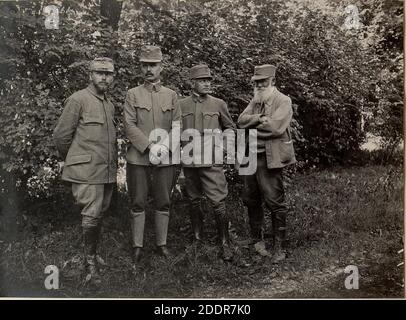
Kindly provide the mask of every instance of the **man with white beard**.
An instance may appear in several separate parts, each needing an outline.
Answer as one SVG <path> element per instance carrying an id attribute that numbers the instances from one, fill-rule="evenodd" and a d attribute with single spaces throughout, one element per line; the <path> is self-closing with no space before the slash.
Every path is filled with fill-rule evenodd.
<path id="1" fill-rule="evenodd" d="M 283 183 L 283 168 L 296 162 L 294 151 L 289 129 L 293 114 L 291 100 L 288 96 L 281 93 L 275 86 L 275 76 L 276 66 L 267 64 L 255 67 L 254 74 L 251 80 L 254 84 L 254 96 L 247 107 L 238 118 L 238 128 L 257 129 L 257 168 L 256 173 L 244 177 L 244 189 L 243 200 L 248 209 L 250 229 L 253 243 L 263 243 L 264 225 L 264 213 L 262 205 L 262 198 L 271 213 L 274 244 L 272 262 L 277 263 L 285 259 L 286 255 L 285 247 L 286 233 L 286 217 L 288 210 L 285 200 L 285 193 Z"/>

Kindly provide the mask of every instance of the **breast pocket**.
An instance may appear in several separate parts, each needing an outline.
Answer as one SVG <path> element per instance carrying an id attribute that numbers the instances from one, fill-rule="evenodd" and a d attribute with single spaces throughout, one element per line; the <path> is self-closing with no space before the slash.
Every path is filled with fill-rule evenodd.
<path id="1" fill-rule="evenodd" d="M 220 117 L 220 113 L 218 112 L 203 112 L 203 121 L 204 129 L 216 129 L 220 128 L 219 117 Z"/>
<path id="2" fill-rule="evenodd" d="M 96 140 L 100 140 L 104 135 L 104 123 L 105 123 L 104 119 L 102 115 L 98 116 L 86 114 L 84 114 L 83 119 L 83 125 L 85 133 L 85 135 L 87 139 L 95 141 Z"/>
<path id="3" fill-rule="evenodd" d="M 168 130 L 170 130 L 172 125 L 173 111 L 173 106 L 171 105 L 164 105 L 161 107 L 162 113 L 162 119 L 161 128 Z"/>
<path id="4" fill-rule="evenodd" d="M 137 124 L 139 125 L 148 124 L 152 123 L 152 106 L 148 105 L 140 104 L 136 105 L 134 105 L 135 111 L 136 109 L 137 119 Z"/>
<path id="5" fill-rule="evenodd" d="M 193 128 L 194 126 L 194 116 L 193 112 L 185 112 L 183 113 L 182 114 L 182 126 L 184 130 L 189 128 Z"/>

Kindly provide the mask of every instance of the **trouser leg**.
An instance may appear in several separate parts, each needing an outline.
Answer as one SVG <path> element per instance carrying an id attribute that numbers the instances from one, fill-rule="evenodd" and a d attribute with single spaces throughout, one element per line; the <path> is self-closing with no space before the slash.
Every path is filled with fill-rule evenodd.
<path id="1" fill-rule="evenodd" d="M 147 204 L 147 200 L 149 189 L 149 177 L 151 170 L 149 166 L 145 166 L 135 165 L 127 163 L 127 185 L 129 194 L 131 210 L 134 212 L 142 212 L 146 210 Z"/>
<path id="2" fill-rule="evenodd" d="M 144 231 L 145 225 L 145 211 L 147 204 L 147 200 L 149 183 L 148 183 L 150 171 L 149 166 L 140 166 L 127 163 L 127 185 L 129 193 L 131 207 L 130 214 L 131 238 L 131 244 L 133 248 L 142 248 L 143 246 Z"/>
<path id="3" fill-rule="evenodd" d="M 275 253 L 277 260 L 283 260 L 285 256 L 284 250 L 286 239 L 286 218 L 288 210 L 285 200 L 285 195 L 283 183 L 283 168 L 278 169 L 265 169 L 261 170 L 261 174 L 257 174 L 258 180 L 264 195 L 264 198 L 267 206 L 271 211 L 275 243 L 274 241 Z"/>
<path id="4" fill-rule="evenodd" d="M 256 174 L 252 175 L 244 176 L 244 180 L 243 201 L 247 207 L 248 211 L 248 215 L 251 237 L 254 242 L 262 241 L 263 237 L 264 217 L 264 212 L 262 206 L 262 202 L 261 191 L 258 185 Z"/>
<path id="5" fill-rule="evenodd" d="M 224 244 L 228 243 L 229 237 L 229 221 L 228 216 L 226 210 L 225 200 L 228 194 L 227 182 L 224 174 L 222 166 L 213 166 L 211 167 L 205 167 L 199 169 L 199 175 L 201 183 L 202 190 L 209 200 L 209 201 L 217 223 L 218 233 L 220 239 L 220 243 Z"/>
<path id="6" fill-rule="evenodd" d="M 194 240 L 202 241 L 203 233 L 203 225 L 204 221 L 202 207 L 201 208 L 202 200 L 202 190 L 199 172 L 199 168 L 184 168 L 184 173 L 186 181 L 187 187 L 186 191 L 189 201 L 189 214 L 191 222 L 193 235 Z"/>
<path id="7" fill-rule="evenodd" d="M 89 273 L 93 276 L 97 275 L 96 257 L 98 244 L 100 235 L 101 221 L 103 209 L 107 209 L 111 198 L 110 187 L 111 186 L 102 184 L 93 185 L 85 184 L 80 184 L 72 183 L 72 192 L 76 202 L 82 207 L 82 231 L 84 246 L 84 261 Z"/>
<path id="8" fill-rule="evenodd" d="M 155 227 L 156 245 L 159 247 L 166 246 L 167 240 L 168 231 L 171 200 L 171 190 L 173 186 L 173 182 L 175 173 L 175 166 L 166 166 L 164 167 L 158 167 L 154 168 L 153 173 L 152 182 L 154 186 L 153 192 L 153 196 L 155 201 L 155 212 L 154 217 Z"/>
<path id="9" fill-rule="evenodd" d="M 256 242 L 258 241 L 262 241 L 264 237 L 264 212 L 262 206 L 249 206 L 248 208 L 248 212 L 250 228 L 251 235 L 252 239 Z"/>
<path id="10" fill-rule="evenodd" d="M 286 238 L 286 219 L 288 208 L 285 202 L 285 194 L 284 190 L 283 181 L 282 169 L 268 169 L 266 175 L 262 175 L 259 179 L 264 193 L 264 196 L 267 207 L 270 209 L 272 217 L 273 228 L 275 232 L 275 239 L 277 239 L 283 244 Z"/>
<path id="11" fill-rule="evenodd" d="M 97 243 L 99 243 L 100 242 L 101 234 L 102 227 L 103 217 L 106 211 L 109 209 L 111 202 L 114 187 L 114 183 L 103 184 L 103 197 L 101 206 L 101 210 L 100 219 L 98 219 L 96 230 L 96 235 Z"/>
<path id="12" fill-rule="evenodd" d="M 223 260 L 231 260 L 233 256 L 230 246 L 229 227 L 230 221 L 227 213 L 225 200 L 228 194 L 227 182 L 223 170 L 222 166 L 215 166 L 207 168 L 200 168 L 200 178 L 203 191 L 209 200 L 210 205 L 216 221 L 218 234 L 219 243 L 221 248 L 222 256 Z"/>
<path id="13" fill-rule="evenodd" d="M 102 216 L 107 211 L 110 206 L 115 183 L 110 183 L 108 184 L 104 184 L 103 197 L 101 210 Z"/>
<path id="14" fill-rule="evenodd" d="M 207 196 L 216 220 L 219 238 L 221 244 L 226 244 L 229 240 L 229 219 L 226 209 L 225 200 L 228 194 L 227 182 L 224 174 L 222 166 L 213 166 L 211 167 L 205 167 L 199 169 L 199 173 L 202 189 L 205 195 Z"/>

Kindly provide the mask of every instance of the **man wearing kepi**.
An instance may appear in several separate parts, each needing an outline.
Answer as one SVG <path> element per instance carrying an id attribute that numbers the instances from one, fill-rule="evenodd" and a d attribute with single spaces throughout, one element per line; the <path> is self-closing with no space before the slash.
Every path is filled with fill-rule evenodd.
<path id="1" fill-rule="evenodd" d="M 114 71 L 113 61 L 108 58 L 96 58 L 90 64 L 90 83 L 88 87 L 73 94 L 66 100 L 63 112 L 54 131 L 54 140 L 60 154 L 65 160 L 62 176 L 63 180 L 71 182 L 73 195 L 77 203 L 82 206 L 82 224 L 84 244 L 85 262 L 87 271 L 94 280 L 98 281 L 98 269 L 96 263 L 96 251 L 99 239 L 102 215 L 109 207 L 114 184 L 116 183 L 117 165 L 116 130 L 114 123 L 114 105 L 106 98 L 106 92 L 113 81 Z"/>
<path id="2" fill-rule="evenodd" d="M 244 191 L 243 200 L 248 209 L 250 229 L 252 238 L 256 242 L 263 240 L 263 234 L 264 214 L 262 206 L 262 198 L 271 212 L 274 241 L 274 248 L 273 261 L 278 262 L 285 259 L 286 255 L 284 247 L 286 236 L 286 217 L 288 210 L 285 200 L 285 195 L 283 183 L 283 168 L 296 162 L 294 151 L 289 129 L 293 114 L 291 100 L 288 96 L 281 93 L 275 86 L 275 66 L 267 64 L 255 67 L 254 74 L 251 80 L 254 84 L 254 96 L 247 107 L 239 117 L 238 124 L 239 128 L 257 129 L 257 170 L 255 174 L 244 177 Z"/>
<path id="3" fill-rule="evenodd" d="M 131 213 L 132 245 L 133 249 L 132 256 L 135 263 L 139 262 L 143 245 L 146 206 L 149 189 L 152 193 L 155 207 L 154 215 L 156 244 L 158 253 L 166 257 L 168 256 L 167 241 L 171 190 L 174 182 L 175 168 L 172 162 L 172 143 L 167 143 L 173 131 L 180 130 L 181 112 L 178 102 L 176 93 L 172 90 L 163 86 L 160 79 L 162 55 L 160 47 L 155 46 L 143 46 L 141 50 L 139 59 L 144 80 L 143 84 L 131 89 L 127 93 L 124 109 L 124 123 L 126 135 L 130 142 L 127 154 L 127 183 L 131 204 Z M 162 129 L 169 133 L 165 139 L 159 139 L 154 133 L 157 129 Z M 159 163 L 158 159 L 162 159 L 164 157 L 170 157 L 168 163 Z"/>
<path id="4" fill-rule="evenodd" d="M 218 233 L 223 259 L 228 260 L 232 258 L 232 251 L 229 245 L 229 220 L 227 215 L 225 202 L 228 192 L 226 179 L 223 170 L 222 162 L 215 165 L 215 143 L 210 143 L 206 149 L 203 136 L 200 141 L 205 148 L 200 149 L 199 143 L 193 151 L 194 161 L 191 163 L 182 162 L 187 186 L 186 190 L 190 201 L 190 214 L 192 225 L 194 239 L 199 241 L 202 237 L 203 223 L 203 217 L 201 207 L 201 202 L 203 194 L 209 199 L 210 207 L 210 211 L 214 213 L 217 225 Z M 192 84 L 192 94 L 187 98 L 180 100 L 180 104 L 182 111 L 182 130 L 195 129 L 201 136 L 207 131 L 216 130 L 223 131 L 227 129 L 235 130 L 235 125 L 232 120 L 225 102 L 210 95 L 212 77 L 210 69 L 207 65 L 201 64 L 192 67 L 190 71 L 190 77 Z M 204 159 L 207 154 L 213 155 L 209 161 Z M 200 157 L 195 157 L 200 152 Z M 185 154 L 185 147 L 182 158 Z"/>

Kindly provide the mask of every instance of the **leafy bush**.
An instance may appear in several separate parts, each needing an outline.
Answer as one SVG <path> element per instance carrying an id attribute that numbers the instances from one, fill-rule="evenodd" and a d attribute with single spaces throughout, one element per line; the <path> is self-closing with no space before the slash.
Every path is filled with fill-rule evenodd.
<path id="1" fill-rule="evenodd" d="M 253 90 L 249 82 L 255 64 L 272 63 L 278 65 L 277 86 L 293 99 L 295 112 L 292 134 L 300 162 L 307 165 L 345 162 L 347 155 L 357 150 L 364 137 L 361 124 L 363 111 L 379 114 L 380 126 L 368 123 L 367 127 L 395 142 L 401 137 L 401 121 L 399 117 L 403 109 L 399 85 L 403 77 L 402 62 L 402 24 L 398 18 L 404 14 L 401 4 L 390 6 L 379 0 L 364 0 L 358 5 L 363 24 L 360 30 L 347 30 L 343 26 L 346 15 L 343 4 L 320 1 L 315 3 L 292 0 L 283 2 L 231 0 L 213 1 L 137 1 L 93 0 L 73 1 L 63 0 L 60 6 L 60 24 L 57 30 L 45 30 L 42 9 L 51 1 L 19 2 L 1 2 L 0 7 L 1 24 L 0 93 L 3 102 L 0 111 L 0 162 L 4 171 L 12 173 L 22 188 L 32 187 L 39 188 L 42 184 L 30 184 L 47 169 L 58 175 L 57 154 L 51 140 L 51 133 L 62 110 L 64 98 L 87 85 L 86 64 L 96 56 L 110 56 L 116 61 L 116 80 L 111 91 L 111 97 L 116 106 L 119 136 L 124 141 L 122 126 L 122 106 L 126 91 L 141 82 L 137 58 L 141 44 L 160 44 L 164 54 L 164 83 L 183 96 L 189 94 L 188 73 L 189 67 L 198 62 L 207 62 L 215 74 L 214 95 L 226 100 L 235 121 L 249 101 Z M 121 143 L 120 156 L 125 154 L 125 143 Z M 40 194 L 46 195 L 45 188 L 54 189 L 46 183 Z M 371 67 L 381 72 L 371 74 Z"/>

